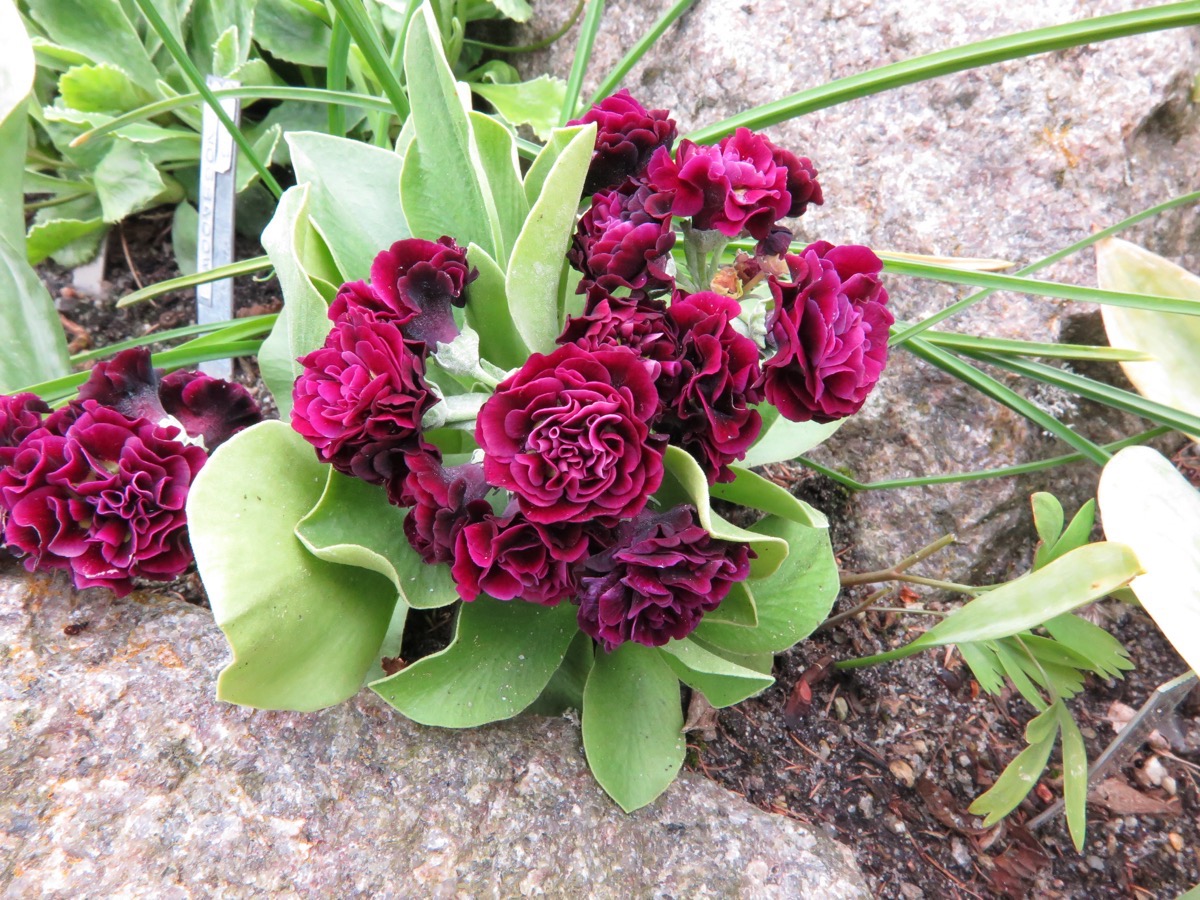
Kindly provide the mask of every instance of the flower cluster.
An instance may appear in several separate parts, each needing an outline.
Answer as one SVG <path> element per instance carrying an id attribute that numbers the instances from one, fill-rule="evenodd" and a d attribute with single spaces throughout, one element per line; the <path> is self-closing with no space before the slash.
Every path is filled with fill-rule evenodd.
<path id="1" fill-rule="evenodd" d="M 448 565 L 461 598 L 577 605 L 579 627 L 609 651 L 627 640 L 655 647 L 688 636 L 750 571 L 750 545 L 714 538 L 692 505 L 650 502 L 665 481 L 664 457 L 668 443 L 691 454 L 710 483 L 729 482 L 763 427 L 758 405 L 768 402 L 789 420 L 826 422 L 857 411 L 885 366 L 890 315 L 878 257 L 865 248 L 816 243 L 792 255 L 793 233 L 780 222 L 824 200 L 813 164 L 744 127 L 712 147 L 685 141 L 673 152 L 677 128 L 665 110 L 647 110 L 623 90 L 571 124 L 596 124 L 595 150 L 583 190 L 589 197 L 566 256 L 580 275 L 581 313 L 568 317 L 553 353 L 534 352 L 519 368 L 495 378 L 474 422 L 475 456 L 451 466 L 424 425 L 441 399 L 431 375 L 446 362 L 437 351 L 458 335 L 452 309 L 467 304 L 472 273 L 463 250 L 450 238 L 400 241 L 377 257 L 367 281 L 343 285 L 329 311 L 334 326 L 323 346 L 299 360 L 304 370 L 295 383 L 292 425 L 337 470 L 385 487 L 392 502 L 409 508 L 403 527 L 410 544 L 426 563 Z M 745 234 L 758 244 L 728 267 L 707 268 L 704 255 Z M 691 280 L 676 280 L 676 224 L 685 235 Z M 757 327 L 751 324 L 742 307 L 759 290 Z"/>
<path id="2" fill-rule="evenodd" d="M 195 372 L 177 372 L 165 377 L 151 367 L 149 350 L 132 348 L 96 365 L 76 400 L 55 412 L 32 393 L 0 398 L 0 526 L 5 546 L 24 557 L 27 569 L 60 569 L 70 572 L 77 588 L 103 586 L 123 596 L 133 589 L 135 577 L 167 581 L 181 574 L 192 560 L 186 527 L 185 504 L 190 485 L 212 450 L 239 430 L 258 421 L 262 414 L 244 387 Z"/>

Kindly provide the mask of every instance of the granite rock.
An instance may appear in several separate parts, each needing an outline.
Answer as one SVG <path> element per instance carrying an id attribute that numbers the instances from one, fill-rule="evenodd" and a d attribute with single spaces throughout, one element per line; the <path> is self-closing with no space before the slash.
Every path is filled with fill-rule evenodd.
<path id="1" fill-rule="evenodd" d="M 368 691 L 332 709 L 309 715 L 248 710 L 214 700 L 215 678 L 228 650 L 208 611 L 166 597 L 138 594 L 119 601 L 103 590 L 73 592 L 60 580 L 26 576 L 0 570 L 0 895 L 7 897 L 148 896 L 167 898 L 250 895 L 444 897 L 864 897 L 868 894 L 848 850 L 788 819 L 763 813 L 704 778 L 687 775 L 650 807 L 626 816 L 598 789 L 585 767 L 577 726 L 568 720 L 530 719 L 462 732 L 420 727 L 406 721 Z"/>
<path id="2" fill-rule="evenodd" d="M 1131 37 L 958 73 L 830 108 L 765 130 L 775 142 L 813 158 L 827 201 L 800 220 L 799 236 L 922 254 L 995 257 L 1025 265 L 1140 210 L 1193 189 L 1200 151 L 1200 115 L 1189 94 L 1200 65 L 1200 29 L 1190 28 Z M 1049 0 L 1039 3 L 883 0 L 697 0 L 623 82 L 646 106 L 673 109 L 683 134 L 743 110 L 866 69 L 978 40 L 1143 6 L 1129 0 Z M 1069 450 L 1018 416 L 904 352 L 896 352 L 878 390 L 863 410 L 814 456 L 868 481 L 976 470 L 1056 456 Z M 1052 489 L 1071 507 L 1094 495 L 1098 470 L 1084 464 L 1019 479 L 856 494 L 853 563 L 869 568 L 892 562 L 947 532 L 957 532 L 963 544 L 929 562 L 925 571 L 959 579 L 997 575 L 1022 560 L 1033 539 L 1027 497 L 1032 490 Z M 1041 340 L 1097 335 L 1098 314 L 1087 305 L 999 294 L 940 327 L 971 333 Z M 670 4 L 665 0 L 610 0 L 589 64 L 584 97 Z M 1112 440 L 1148 427 L 1133 419 L 1001 374 L 1002 379 L 1097 441 Z M 1200 269 L 1200 216 L 1194 207 L 1161 215 L 1126 234 L 1192 269 Z M 967 290 L 894 276 L 888 282 L 897 318 L 914 322 L 965 295 Z M 570 71 L 578 25 L 548 50 L 521 58 L 526 73 Z M 1043 270 L 1039 277 L 1095 285 L 1094 258 L 1087 252 Z M 553 30 L 572 5 L 540 1 L 521 41 Z M 1120 379 L 1115 366 L 1096 367 L 1087 374 Z"/>

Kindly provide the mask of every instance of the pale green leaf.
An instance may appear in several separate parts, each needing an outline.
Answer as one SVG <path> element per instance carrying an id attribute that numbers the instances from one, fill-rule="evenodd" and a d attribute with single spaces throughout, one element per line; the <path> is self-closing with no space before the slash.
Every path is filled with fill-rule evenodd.
<path id="1" fill-rule="evenodd" d="M 525 343 L 535 352 L 550 353 L 560 332 L 559 301 L 559 282 L 566 252 L 574 230 L 576 213 L 594 147 L 595 124 L 573 128 L 574 135 L 552 166 L 514 247 L 506 274 L 507 295 L 515 324 Z"/>
<path id="2" fill-rule="evenodd" d="M 758 439 L 748 452 L 741 465 L 751 467 L 792 460 L 828 439 L 841 425 L 845 420 L 841 419 L 831 423 L 793 422 L 784 418 L 772 407 L 763 406 L 759 408 L 763 416 L 763 428 Z"/>
<path id="3" fill-rule="evenodd" d="M 459 599 L 448 565 L 426 564 L 409 543 L 404 531 L 404 521 L 407 511 L 390 503 L 384 488 L 333 471 L 319 502 L 296 525 L 295 534 L 313 555 L 329 562 L 355 566 L 375 571 L 391 580 L 403 601 L 413 608 L 436 608 L 449 605 Z"/>
<path id="4" fill-rule="evenodd" d="M 1064 705 L 1058 704 L 1058 721 L 1062 737 L 1064 799 L 1069 831 L 1077 853 L 1083 853 L 1086 824 L 1086 806 L 1088 790 L 1088 760 L 1083 736 L 1077 724 Z"/>
<path id="5" fill-rule="evenodd" d="M 487 2 L 507 18 L 517 22 L 526 22 L 532 13 L 532 8 L 526 0 L 487 0 Z"/>
<path id="6" fill-rule="evenodd" d="M 594 661 L 594 640 L 582 632 L 577 632 L 570 644 L 563 661 L 537 699 L 525 712 L 532 714 L 546 716 L 559 716 L 569 709 L 582 710 L 583 692 Z"/>
<path id="7" fill-rule="evenodd" d="M 322 21 L 294 0 L 258 0 L 253 23 L 253 36 L 255 41 L 272 55 L 292 63 L 324 69 L 328 62 L 331 31 Z"/>
<path id="8" fill-rule="evenodd" d="M 962 642 L 957 645 L 958 650 L 982 689 L 991 694 L 999 694 L 1004 686 L 1002 667 L 991 642 Z"/>
<path id="9" fill-rule="evenodd" d="M 746 582 L 737 582 L 732 585 L 729 593 L 717 608 L 705 615 L 704 620 L 711 624 L 719 623 L 750 628 L 756 627 L 758 623 L 756 604 Z"/>
<path id="10" fill-rule="evenodd" d="M 542 75 L 533 80 L 516 83 L 493 83 L 483 82 L 472 85 L 472 90 L 487 100 L 505 120 L 515 126 L 528 124 L 540 140 L 546 141 L 556 126 L 565 98 L 566 83 L 562 79 L 548 75 Z"/>
<path id="11" fill-rule="evenodd" d="M 471 727 L 513 717 L 536 700 L 562 662 L 573 637 L 578 633 L 574 606 L 568 603 L 547 607 L 521 601 L 502 602 L 483 595 L 474 601 L 460 605 L 454 641 L 444 650 L 423 658 L 390 677 L 371 683 L 371 688 L 407 717 L 423 724 L 457 728 Z"/>
<path id="12" fill-rule="evenodd" d="M 100 218 L 86 220 L 72 219 L 49 219 L 33 224 L 27 237 L 26 248 L 27 259 L 31 265 L 37 265 L 77 240 L 90 237 L 97 241 L 108 225 Z"/>
<path id="13" fill-rule="evenodd" d="M 59 78 L 60 100 L 69 107 L 83 111 L 118 114 L 138 108 L 153 99 L 148 93 L 138 88 L 124 70 L 108 63 L 72 67 Z"/>
<path id="14" fill-rule="evenodd" d="M 1151 448 L 1131 447 L 1118 452 L 1103 470 L 1098 491 L 1099 504 L 1106 537 L 1130 545 L 1146 571 L 1130 584 L 1139 601 L 1190 667 L 1200 672 L 1200 495 L 1167 459 Z"/>
<path id="15" fill-rule="evenodd" d="M 230 702 L 270 709 L 316 710 L 339 702 L 355 694 L 376 658 L 389 627 L 397 594 L 390 580 L 366 569 L 329 563 L 311 555 L 293 533 L 296 524 L 319 501 L 331 468 L 319 463 L 310 445 L 282 421 L 266 421 L 243 431 L 218 448 L 196 478 L 189 493 L 187 507 L 190 540 L 216 621 L 232 647 L 233 657 L 218 679 L 218 697 Z"/>
<path id="16" fill-rule="evenodd" d="M 1089 541 L 1095 520 L 1095 500 L 1088 500 L 1080 509 L 1055 543 L 1051 550 L 1044 552 L 1039 552 L 1038 560 L 1035 564 L 1035 568 L 1054 560 L 1071 550 L 1081 547 Z"/>
<path id="17" fill-rule="evenodd" d="M 1051 494 L 1047 492 L 1035 492 L 1031 498 L 1035 527 L 1043 546 L 1039 550 L 1039 557 L 1043 550 L 1047 553 L 1054 547 L 1062 533 L 1064 522 L 1064 513 L 1060 502 Z M 1039 567 L 1044 561 L 1035 562 L 1035 567 Z"/>
<path id="18" fill-rule="evenodd" d="M 782 487 L 740 466 L 730 465 L 730 469 L 734 476 L 734 481 L 714 484 L 710 488 L 711 496 L 772 514 L 815 528 L 828 528 L 828 521 L 824 514 Z"/>
<path id="19" fill-rule="evenodd" d="M 154 164 L 141 148 L 123 140 L 116 140 L 95 169 L 94 176 L 96 192 L 101 204 L 104 220 L 111 223 L 120 221 L 129 215 L 153 205 L 158 197 L 166 192 L 167 186 Z"/>
<path id="20" fill-rule="evenodd" d="M 529 351 L 518 333 L 508 306 L 504 272 L 490 255 L 476 244 L 469 244 L 468 249 L 468 264 L 479 272 L 478 276 L 467 288 L 466 322 L 479 334 L 480 352 L 483 358 L 503 369 L 520 367 L 529 357 Z"/>
<path id="21" fill-rule="evenodd" d="M 514 139 L 508 129 L 494 118 L 472 111 L 470 119 L 484 173 L 494 202 L 500 226 L 504 251 L 503 255 L 496 259 L 501 268 L 508 263 L 508 250 L 513 247 L 529 213 L 529 204 L 525 196 Z"/>
<path id="22" fill-rule="evenodd" d="M 653 648 L 626 642 L 610 653 L 598 652 L 585 688 L 582 721 L 583 741 L 590 768 L 603 789 L 628 813 L 652 802 L 672 783 L 681 767 L 686 747 L 682 732 L 683 722 L 679 683 L 673 671 Z"/>
<path id="23" fill-rule="evenodd" d="M 986 815 L 984 826 L 990 827 L 1017 807 L 1033 788 L 1045 770 L 1057 733 L 1057 710 L 1052 706 L 1027 725 L 1027 738 L 1031 732 L 1040 735 L 1008 765 L 992 787 L 971 804 L 968 811 L 977 815 Z"/>
<path id="24" fill-rule="evenodd" d="M 54 42 L 85 55 L 94 63 L 108 63 L 126 72 L 143 89 L 153 92 L 158 76 L 158 71 L 119 0 L 28 0 L 27 4 L 33 18 Z"/>
<path id="25" fill-rule="evenodd" d="M 19 251 L 23 247 L 25 221 L 22 203 L 23 165 L 26 151 L 28 129 L 27 102 L 34 83 L 35 63 L 33 51 L 20 15 L 12 2 L 0 3 L 0 238 Z"/>
<path id="26" fill-rule="evenodd" d="M 50 380 L 70 372 L 64 336 L 51 297 L 42 282 L 26 260 L 24 250 L 14 246 L 0 235 L 0 323 L 0 392 L 12 392 L 23 386 Z"/>
<path id="27" fill-rule="evenodd" d="M 1139 392 L 1148 399 L 1196 415 L 1200 415 L 1200 325 L 1200 316 L 1117 307 L 1103 306 L 1101 312 L 1110 343 L 1113 347 L 1143 352 L 1153 357 L 1153 361 L 1121 363 L 1122 369 Z M 1200 313 L 1200 278 L 1166 259 L 1129 242 L 1111 238 L 1096 244 L 1098 285 L 1108 290 L 1131 293 L 1163 295 L 1193 302 Z"/>
<path id="28" fill-rule="evenodd" d="M 1113 635 L 1076 615 L 1067 613 L 1047 620 L 1044 625 L 1045 629 L 1060 643 L 1086 659 L 1091 670 L 1106 678 L 1121 677 L 1121 673 L 1135 668 L 1124 647 Z"/>
<path id="29" fill-rule="evenodd" d="M 172 249 L 176 263 L 182 275 L 194 275 L 197 271 L 199 218 L 197 209 L 186 201 L 177 205 L 174 212 L 171 231 Z"/>
<path id="30" fill-rule="evenodd" d="M 309 184 L 309 214 L 327 238 L 332 253 L 345 280 L 367 279 L 375 256 L 395 242 L 411 236 L 400 204 L 399 191 L 401 158 L 396 153 L 357 141 L 312 132 L 290 133 L 287 139 L 298 182 Z"/>
<path id="31" fill-rule="evenodd" d="M 664 659 L 678 678 L 690 687 L 701 692 L 714 707 L 721 708 L 735 704 L 762 691 L 774 683 L 774 679 L 759 672 L 729 661 L 688 638 L 673 641 L 658 649 Z"/>

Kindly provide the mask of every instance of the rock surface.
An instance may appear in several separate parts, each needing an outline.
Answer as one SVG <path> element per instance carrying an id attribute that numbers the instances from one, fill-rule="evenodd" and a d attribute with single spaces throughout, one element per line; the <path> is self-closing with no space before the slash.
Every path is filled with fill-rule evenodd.
<path id="1" fill-rule="evenodd" d="M 0 571 L 0 894 L 7 897 L 148 896 L 160 898 L 252 895 L 446 897 L 868 897 L 848 849 L 787 819 L 762 813 L 706 779 L 686 775 L 652 806 L 627 817 L 603 795 L 586 770 L 576 725 L 564 720 L 533 719 L 460 733 L 421 727 L 408 723 L 368 691 L 333 709 L 312 715 L 251 711 L 213 700 L 216 675 L 227 659 L 227 648 L 208 611 L 164 598 L 135 594 L 123 602 L 100 590 L 73 592 L 61 582 Z"/>
<path id="2" fill-rule="evenodd" d="M 1200 66 L 1200 29 L 1188 28 L 1127 38 L 961 72 L 827 109 L 765 130 L 774 141 L 814 159 L 827 201 L 800 220 L 799 237 L 923 254 L 1002 258 L 1024 266 L 1140 210 L 1196 188 L 1200 117 L 1189 93 Z M 1049 0 L 1039 3 L 885 0 L 698 0 L 623 81 L 645 105 L 673 109 L 683 134 L 751 107 L 877 66 L 970 42 L 1148 5 L 1127 0 Z M 827 464 L 846 467 L 863 481 L 978 470 L 1056 456 L 1069 450 L 1020 417 L 906 353 L 898 351 L 868 406 L 814 456 Z M 857 494 L 856 563 L 868 568 L 891 562 L 948 532 L 957 532 L 964 543 L 926 563 L 930 573 L 962 579 L 999 573 L 1033 542 L 1027 495 L 1034 490 L 1052 488 L 1071 507 L 1094 495 L 1098 470 L 1084 463 L 1026 478 Z M 1038 340 L 1100 336 L 1093 306 L 1001 294 L 940 326 L 955 331 Z M 670 4 L 665 0 L 609 0 L 589 66 L 584 97 Z M 1114 440 L 1149 426 L 1041 387 L 1000 377 L 1096 441 Z M 1195 270 L 1200 268 L 1200 216 L 1194 207 L 1161 215 L 1125 235 Z M 914 322 L 967 294 L 967 290 L 894 276 L 888 282 L 897 318 Z M 578 25 L 549 50 L 521 58 L 526 73 L 570 71 Z M 1038 277 L 1094 286 L 1094 260 L 1089 251 L 1042 271 Z M 573 5 L 540 1 L 525 39 L 552 31 Z M 1098 370 L 1119 379 L 1115 365 Z"/>

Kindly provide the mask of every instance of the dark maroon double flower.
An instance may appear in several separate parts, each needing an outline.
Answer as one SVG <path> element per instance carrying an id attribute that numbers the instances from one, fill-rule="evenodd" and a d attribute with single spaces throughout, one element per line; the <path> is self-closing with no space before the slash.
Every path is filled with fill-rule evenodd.
<path id="1" fill-rule="evenodd" d="M 583 526 L 577 523 L 544 524 L 531 521 L 517 510 L 504 517 L 489 516 L 482 521 L 466 525 L 458 532 L 452 571 L 460 596 L 467 601 L 473 601 L 482 593 L 501 601 L 518 600 L 551 606 L 575 596 L 578 590 L 577 566 L 589 554 L 589 540 Z"/>
<path id="2" fill-rule="evenodd" d="M 674 281 L 668 270 L 675 234 L 671 226 L 671 197 L 644 183 L 628 180 L 617 189 L 597 192 L 590 206 L 579 221 L 577 231 L 567 255 L 569 262 L 584 275 L 580 293 L 593 284 L 610 293 L 623 289 L 648 294 L 670 290 Z"/>
<path id="3" fill-rule="evenodd" d="M 776 307 L 768 319 L 768 337 L 777 352 L 763 364 L 765 397 L 787 420 L 831 422 L 859 411 L 887 363 L 889 329 L 895 319 L 886 307 L 889 298 L 880 278 L 883 262 L 868 248 L 855 245 L 834 246 L 825 241 L 809 245 L 801 254 L 787 257 L 791 280 L 769 279 Z"/>
<path id="4" fill-rule="evenodd" d="M 653 153 L 660 147 L 671 148 L 676 135 L 676 124 L 665 109 L 647 110 L 631 96 L 628 90 L 622 89 L 591 108 L 584 116 L 567 124 L 574 125 L 597 123 L 597 133 L 592 160 L 583 190 L 585 196 L 607 188 L 615 188 L 628 178 L 639 175 L 646 167 Z"/>
<path id="5" fill-rule="evenodd" d="M 193 559 L 187 537 L 185 503 L 191 484 L 212 449 L 240 429 L 262 418 L 246 389 L 193 371 L 163 377 L 151 367 L 149 351 L 135 348 L 97 365 L 77 400 L 53 414 L 31 395 L 0 399 L 0 521 L 5 545 L 24 556 L 26 568 L 68 570 L 78 588 L 101 586 L 125 596 L 137 577 L 166 581 L 181 574 Z"/>

